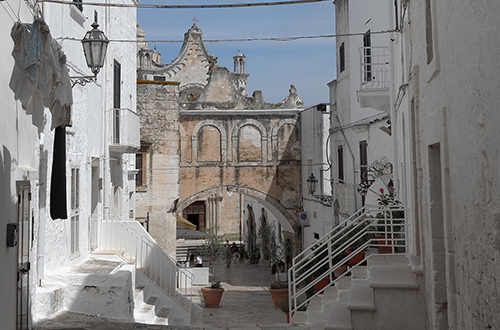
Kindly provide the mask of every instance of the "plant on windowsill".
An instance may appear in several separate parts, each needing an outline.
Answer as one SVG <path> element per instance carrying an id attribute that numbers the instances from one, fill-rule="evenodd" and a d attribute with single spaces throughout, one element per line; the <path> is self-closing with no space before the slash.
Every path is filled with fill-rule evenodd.
<path id="1" fill-rule="evenodd" d="M 205 243 L 202 245 L 201 250 L 203 255 L 209 259 L 209 268 L 211 268 L 212 278 L 209 286 L 201 288 L 205 304 L 205 307 L 214 308 L 219 307 L 224 290 L 221 286 L 220 281 L 216 281 L 216 264 L 219 259 L 223 258 L 226 250 L 223 245 L 224 241 L 223 237 L 216 234 L 216 230 L 213 228 L 207 228 L 205 231 L 207 235 L 205 239 Z"/>

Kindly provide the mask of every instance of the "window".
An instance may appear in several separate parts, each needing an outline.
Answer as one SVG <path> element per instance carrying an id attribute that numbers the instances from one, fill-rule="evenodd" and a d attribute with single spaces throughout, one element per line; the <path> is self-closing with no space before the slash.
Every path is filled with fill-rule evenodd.
<path id="1" fill-rule="evenodd" d="M 154 81 L 166 81 L 166 77 L 164 76 L 156 76 L 156 74 L 153 78 Z"/>
<path id="2" fill-rule="evenodd" d="M 367 141 L 361 141 L 359 142 L 360 162 L 360 182 L 364 183 L 368 180 L 367 173 L 368 175 L 367 166 L 368 165 L 367 158 Z"/>
<path id="3" fill-rule="evenodd" d="M 141 146 L 140 150 L 136 154 L 136 170 L 138 170 L 136 177 L 136 192 L 145 192 L 147 189 L 147 180 L 148 176 L 147 167 L 147 157 L 151 144 L 145 142 L 141 142 Z"/>
<path id="4" fill-rule="evenodd" d="M 343 146 L 339 146 L 337 151 L 338 169 L 338 177 L 339 181 L 344 181 L 344 170 L 343 151 Z"/>
<path id="5" fill-rule="evenodd" d="M 144 184 L 144 180 L 143 175 L 145 171 L 144 170 L 144 153 L 137 153 L 136 156 L 136 168 L 138 171 L 137 175 L 136 176 L 136 186 L 143 186 Z"/>
<path id="6" fill-rule="evenodd" d="M 425 8 L 426 30 L 426 42 L 427 60 L 427 64 L 428 64 L 432 61 L 433 57 L 433 35 L 432 37 L 433 31 L 432 27 L 431 6 L 431 0 L 425 0 Z"/>
<path id="7" fill-rule="evenodd" d="M 74 6 L 81 12 L 83 12 L 83 3 L 82 5 L 83 0 L 73 0 L 74 4 L 75 2 Z"/>
<path id="8" fill-rule="evenodd" d="M 343 72 L 345 69 L 345 46 L 344 42 L 342 42 L 339 48 L 339 68 L 340 72 Z"/>
<path id="9" fill-rule="evenodd" d="M 369 30 L 364 34 L 363 39 L 363 45 L 364 49 L 363 54 L 363 61 L 364 81 L 367 82 L 372 80 L 372 76 L 371 55 L 371 31 Z"/>
<path id="10" fill-rule="evenodd" d="M 72 168 L 71 171 L 71 209 L 70 213 L 71 227 L 71 240 L 70 244 L 71 248 L 71 254 L 73 255 L 79 251 L 79 168 Z"/>

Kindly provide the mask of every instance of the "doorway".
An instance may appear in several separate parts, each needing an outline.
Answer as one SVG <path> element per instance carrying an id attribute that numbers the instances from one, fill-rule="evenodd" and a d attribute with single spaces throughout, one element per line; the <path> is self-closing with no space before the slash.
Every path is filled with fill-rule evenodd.
<path id="1" fill-rule="evenodd" d="M 443 330 L 448 329 L 448 319 L 447 312 L 448 306 L 447 299 L 448 285 L 446 277 L 447 273 L 446 260 L 444 216 L 442 175 L 441 156 L 441 145 L 437 143 L 429 146 L 428 150 L 429 164 L 429 204 L 431 239 L 430 243 L 432 251 L 431 256 L 431 263 L 433 277 L 432 298 L 433 302 L 432 306 L 431 315 L 434 314 L 434 317 L 430 318 L 434 323 L 430 327 L 437 330 Z"/>
<path id="2" fill-rule="evenodd" d="M 17 283 L 17 290 L 16 313 L 17 316 L 16 329 L 29 329 L 30 325 L 30 309 L 29 290 L 30 262 L 29 255 L 32 230 L 32 221 L 33 221 L 30 210 L 31 209 L 30 204 L 31 199 L 30 186 L 28 182 L 24 182 L 18 185 L 18 230 L 17 253 L 18 264 L 17 273 L 18 282 Z"/>

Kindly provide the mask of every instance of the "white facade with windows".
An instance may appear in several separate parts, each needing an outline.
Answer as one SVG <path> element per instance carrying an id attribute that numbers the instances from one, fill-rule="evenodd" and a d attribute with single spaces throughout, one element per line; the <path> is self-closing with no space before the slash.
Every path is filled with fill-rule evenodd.
<path id="1" fill-rule="evenodd" d="M 392 26 L 389 2 L 379 1 L 353 1 L 344 0 L 335 2 L 336 18 L 336 33 L 340 35 L 337 39 L 337 79 L 329 83 L 331 110 L 331 141 L 332 175 L 334 202 L 338 204 L 340 222 L 367 203 L 376 203 L 376 193 L 367 188 L 372 182 L 386 188 L 390 181 L 391 168 L 393 164 L 393 139 L 391 134 L 394 127 L 390 122 L 390 74 L 389 53 L 392 34 L 381 32 L 390 30 Z M 374 170 L 375 166 L 383 168 L 382 172 Z"/>
<path id="2" fill-rule="evenodd" d="M 51 219 L 50 204 L 54 135 L 54 130 L 50 130 L 53 117 L 47 108 L 41 112 L 27 114 L 8 86 L 14 63 L 11 53 L 15 45 L 9 33 L 15 22 L 32 23 L 36 15 L 41 16 L 49 28 L 52 38 L 61 46 L 66 58 L 70 76 L 92 75 L 86 64 L 80 40 L 90 28 L 96 18 L 100 28 L 109 39 L 136 39 L 136 8 L 108 8 L 83 4 L 82 10 L 73 5 L 51 4 L 35 4 L 31 1 L 18 2 L 7 0 L 0 2 L 0 39 L 4 46 L 0 53 L 3 65 L 0 72 L 1 102 L 6 117 L 0 124 L 0 141 L 4 147 L 1 153 L 4 172 L 1 186 L 2 206 L 5 216 L 0 224 L 0 262 L 4 266 L 0 274 L 4 294 L 0 297 L 2 326 L 6 329 L 13 329 L 33 323 L 37 318 L 68 307 L 68 302 L 63 300 L 54 305 L 43 300 L 51 282 L 51 275 L 88 259 L 95 244 L 98 228 L 95 221 L 112 215 L 119 219 L 134 218 L 135 157 L 132 153 L 139 149 L 139 130 L 136 112 L 135 43 L 110 43 L 108 49 L 104 66 L 97 76 L 97 84 L 89 83 L 84 86 L 75 84 L 71 89 L 73 100 L 71 126 L 66 128 L 65 137 L 65 179 L 66 196 L 52 202 L 52 207 L 59 207 L 59 203 L 65 199 L 67 203 L 67 219 Z M 17 247 L 6 247 L 7 223 L 16 223 L 22 231 Z M 121 134 L 120 139 L 111 139 L 118 130 Z M 22 281 L 16 281 L 17 268 Z M 16 314 L 24 315 L 23 320 L 16 318 Z M 33 125 L 34 117 L 42 120 Z M 28 104 L 28 113 L 33 108 Z M 114 69 L 120 63 L 120 70 Z"/>
<path id="3" fill-rule="evenodd" d="M 329 121 L 330 115 L 330 108 L 328 104 L 319 104 L 301 111 L 300 117 L 301 123 L 301 147 L 302 179 L 302 194 L 303 198 L 302 207 L 305 220 L 300 219 L 302 229 L 303 247 L 311 246 L 316 240 L 324 235 L 331 230 L 338 219 L 334 215 L 334 207 L 332 199 L 332 190 L 331 179 L 332 167 L 329 146 L 331 142 L 330 127 Z M 315 187 L 312 195 L 309 189 L 311 182 L 307 181 L 315 181 L 311 188 Z"/>

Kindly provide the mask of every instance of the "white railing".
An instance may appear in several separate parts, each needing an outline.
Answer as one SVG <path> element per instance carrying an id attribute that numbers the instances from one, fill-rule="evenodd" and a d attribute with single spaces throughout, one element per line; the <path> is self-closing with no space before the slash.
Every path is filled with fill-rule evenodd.
<path id="1" fill-rule="evenodd" d="M 119 108 L 117 109 L 111 109 L 108 111 L 109 115 L 110 131 L 110 150 L 125 153 L 134 153 L 140 149 L 140 123 L 138 114 L 129 109 L 123 108 Z"/>
<path id="2" fill-rule="evenodd" d="M 361 82 L 360 91 L 373 90 L 388 89 L 390 85 L 389 84 L 389 48 L 385 46 L 381 46 L 377 47 L 359 47 L 360 55 L 361 75 L 360 80 Z"/>
<path id="3" fill-rule="evenodd" d="M 177 266 L 176 262 L 163 251 L 145 230 L 138 221 L 123 220 L 116 216 L 109 215 L 105 217 L 92 217 L 92 222 L 97 230 L 97 252 L 112 251 L 118 253 L 130 263 L 135 265 L 136 269 L 141 272 L 171 297 L 177 301 L 188 310 L 191 310 L 191 301 L 186 296 L 192 296 L 192 287 L 187 284 L 193 283 L 193 276 L 188 272 L 183 271 Z"/>
<path id="4" fill-rule="evenodd" d="M 385 253 L 392 254 L 405 253 L 408 245 L 408 238 L 406 222 L 404 216 L 406 210 L 399 206 L 385 209 L 380 209 L 376 207 L 365 207 L 361 209 L 321 238 L 312 246 L 304 250 L 294 258 L 288 275 L 289 283 L 289 297 L 290 315 L 299 310 L 305 308 L 313 297 L 323 292 L 325 287 L 314 293 L 314 286 L 328 276 L 331 285 L 350 272 L 350 269 L 366 262 L 367 253 L 353 264 L 353 256 L 368 249 L 372 253 Z"/>

